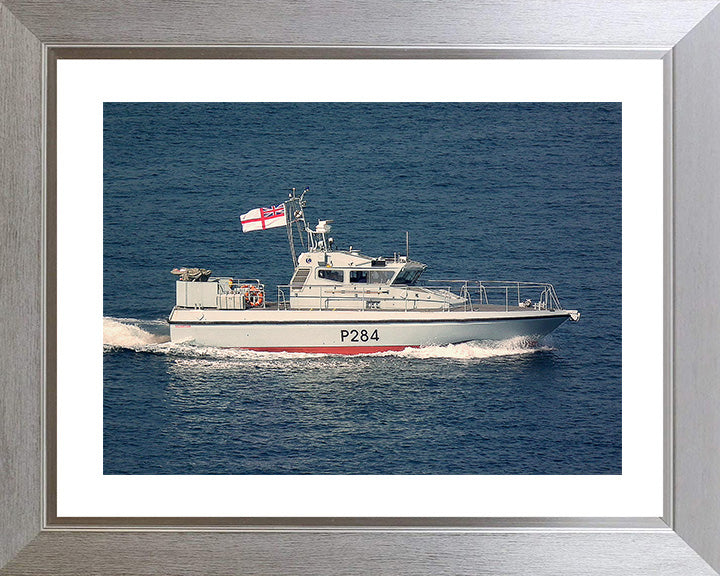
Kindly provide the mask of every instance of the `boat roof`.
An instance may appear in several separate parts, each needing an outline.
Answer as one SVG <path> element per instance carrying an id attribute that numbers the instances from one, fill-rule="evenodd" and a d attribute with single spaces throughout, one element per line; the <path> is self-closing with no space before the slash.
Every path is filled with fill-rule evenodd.
<path id="1" fill-rule="evenodd" d="M 387 268 L 396 270 L 404 268 L 421 269 L 425 269 L 426 265 L 420 262 L 411 260 L 405 256 L 397 255 L 390 257 L 371 257 L 354 250 L 349 249 L 347 250 L 315 250 L 307 252 L 303 252 L 298 258 L 298 265 L 302 266 L 309 265 L 319 265 L 326 266 L 330 265 L 334 267 Z"/>

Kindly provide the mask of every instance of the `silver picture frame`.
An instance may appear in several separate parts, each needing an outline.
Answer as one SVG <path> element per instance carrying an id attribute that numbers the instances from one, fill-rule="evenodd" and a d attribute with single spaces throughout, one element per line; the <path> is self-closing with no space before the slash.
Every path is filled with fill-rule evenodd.
<path id="1" fill-rule="evenodd" d="M 631 0 L 606 3 L 502 0 L 463 0 L 452 4 L 404 0 L 394 3 L 309 0 L 303 3 L 216 0 L 207 3 L 151 2 L 0 0 L 0 297 L 0 574 L 150 574 L 181 573 L 265 574 L 409 573 L 710 575 L 720 568 L 720 378 L 719 304 L 715 292 L 720 284 L 720 227 L 716 223 L 720 213 L 720 11 L 717 0 Z M 51 384 L 54 365 L 53 240 L 54 138 L 54 64 L 58 58 L 115 58 L 120 57 L 167 58 L 662 58 L 665 74 L 664 323 L 665 445 L 664 512 L 662 518 L 463 518 L 433 519 L 271 518 L 243 522 L 236 519 L 62 519 L 55 514 L 53 440 L 55 417 Z"/>

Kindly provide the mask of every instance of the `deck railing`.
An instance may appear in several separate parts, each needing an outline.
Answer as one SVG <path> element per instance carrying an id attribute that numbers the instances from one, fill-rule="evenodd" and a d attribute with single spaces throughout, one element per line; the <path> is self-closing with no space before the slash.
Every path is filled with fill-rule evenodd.
<path id="1" fill-rule="evenodd" d="M 244 297 L 251 291 L 259 295 L 257 307 L 265 308 L 267 304 L 265 286 L 259 279 L 252 278 L 248 279 L 228 277 L 217 277 L 218 287 L 218 295 L 229 295 L 238 294 Z"/>
<path id="2" fill-rule="evenodd" d="M 547 283 L 508 281 L 430 280 L 417 285 L 404 287 L 401 293 L 396 292 L 391 296 L 387 287 L 375 285 L 371 287 L 359 286 L 351 290 L 344 286 L 335 286 L 324 284 L 304 285 L 302 292 L 309 288 L 314 291 L 310 294 L 300 292 L 296 286 L 277 285 L 277 303 L 279 309 L 290 309 L 290 298 L 307 301 L 314 300 L 318 304 L 307 308 L 323 309 L 344 308 L 343 302 L 356 302 L 358 309 L 383 309 L 381 302 L 394 300 L 396 310 L 415 310 L 414 298 L 407 296 L 417 288 L 428 288 L 433 290 L 435 303 L 444 310 L 476 311 L 483 306 L 498 306 L 508 310 L 512 307 L 529 308 L 552 311 L 562 309 L 553 286 Z M 398 300 L 403 300 L 402 304 L 398 307 Z M 396 285 L 392 288 L 402 288 Z"/>
<path id="3" fill-rule="evenodd" d="M 507 311 L 511 307 L 533 308 L 540 310 L 562 310 L 561 305 L 552 284 L 547 283 L 512 281 L 480 281 L 458 280 L 428 280 L 423 285 L 430 288 L 443 288 L 449 284 L 453 287 L 453 291 L 465 298 L 465 310 L 474 310 L 481 305 L 495 305 L 504 306 Z"/>
<path id="4" fill-rule="evenodd" d="M 414 286 L 403 287 L 402 291 L 395 291 L 391 296 L 389 290 L 381 285 L 375 285 L 368 287 L 363 285 L 350 289 L 345 286 L 335 286 L 324 284 L 305 284 L 302 288 L 303 292 L 308 289 L 313 290 L 310 294 L 300 292 L 299 288 L 288 285 L 277 285 L 277 301 L 279 309 L 290 309 L 290 298 L 303 300 L 307 302 L 313 300 L 319 303 L 315 306 L 307 306 L 307 308 L 323 309 L 346 308 L 345 303 L 358 303 L 354 308 L 366 310 L 382 309 L 381 302 L 386 301 L 395 301 L 395 310 L 412 310 L 415 299 L 407 294 L 413 291 Z M 433 303 L 437 303 L 438 307 L 448 311 L 453 305 L 454 296 L 459 296 L 451 292 L 451 286 L 446 286 L 444 295 L 437 287 L 438 292 L 434 296 Z M 394 289 L 401 288 L 394 285 Z"/>

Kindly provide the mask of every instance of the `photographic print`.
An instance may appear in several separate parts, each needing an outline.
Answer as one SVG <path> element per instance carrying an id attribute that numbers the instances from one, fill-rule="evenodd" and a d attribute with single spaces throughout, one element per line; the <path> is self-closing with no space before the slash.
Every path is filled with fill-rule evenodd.
<path id="1" fill-rule="evenodd" d="M 103 475 L 617 475 L 622 473 L 622 283 L 622 104 L 618 102 L 227 102 L 104 102 L 103 111 Z"/>
<path id="2" fill-rule="evenodd" d="M 530 562 L 557 571 L 656 572 L 659 566 L 704 573 L 712 562 L 716 515 L 706 497 L 715 455 L 707 433 L 714 423 L 708 405 L 713 339 L 708 337 L 706 290 L 714 275 L 703 250 L 713 245 L 711 135 L 717 81 L 711 64 L 718 20 L 706 4 L 689 10 L 673 2 L 661 10 L 542 6 L 519 12 L 517 22 L 497 17 L 507 6 L 452 12 L 441 20 L 429 13 L 411 19 L 420 34 L 368 20 L 369 26 L 319 27 L 317 13 L 288 27 L 288 18 L 261 18 L 260 26 L 228 27 L 226 10 L 204 18 L 135 18 L 134 12 L 65 10 L 56 19 L 19 6 L 4 15 L 13 81 L 4 93 L 11 146 L 8 150 L 6 260 L 16 272 L 19 299 L 7 300 L 9 325 L 26 327 L 7 342 L 8 377 L 4 483 L 10 487 L 2 562 L 11 571 L 41 565 L 80 573 L 88 565 L 163 572 L 169 569 L 286 565 L 303 529 L 302 558 L 321 566 L 378 565 L 366 542 L 393 540 L 379 561 L 384 565 L 460 568 L 478 564 L 491 572 L 520 573 Z M 357 252 L 385 265 L 418 262 L 427 268 L 411 283 L 382 288 L 419 293 L 427 281 L 465 279 L 478 290 L 466 313 L 482 312 L 481 289 L 492 281 L 552 284 L 560 309 L 582 314 L 577 324 L 568 319 L 544 336 L 515 343 L 530 352 L 506 356 L 453 358 L 433 384 L 443 390 L 454 385 L 448 366 L 470 372 L 489 362 L 536 359 L 549 352 L 587 396 L 588 418 L 564 426 L 575 434 L 589 422 L 604 435 L 613 424 L 593 385 L 596 376 L 612 387 L 611 369 L 622 379 L 622 474 L 450 474 L 192 474 L 218 456 L 218 438 L 229 437 L 235 462 L 250 434 L 228 434 L 216 419 L 223 409 L 200 410 L 218 384 L 204 386 L 198 370 L 184 381 L 170 378 L 173 361 L 204 360 L 180 349 L 244 350 L 171 334 L 173 311 L 206 289 L 189 285 L 215 283 L 215 308 L 225 313 L 299 313 L 300 309 L 276 310 L 313 232 L 332 237 L 335 252 Z M 387 250 L 367 243 L 385 242 L 374 229 L 361 238 L 356 229 L 367 218 L 377 225 L 386 211 L 411 211 L 400 178 L 386 170 L 382 203 L 368 202 L 352 226 L 328 206 L 332 193 L 361 198 L 363 179 L 332 188 L 319 185 L 334 173 L 280 170 L 257 190 L 242 184 L 247 169 L 221 197 L 211 180 L 196 194 L 232 203 L 239 222 L 223 240 L 223 255 L 240 242 L 253 241 L 252 263 L 262 242 L 287 240 L 287 225 L 243 232 L 243 217 L 282 218 L 292 194 L 302 204 L 301 245 L 282 244 L 291 262 L 275 285 L 268 280 L 266 261 L 259 277 L 247 276 L 245 261 L 216 267 L 216 251 L 191 257 L 174 247 L 161 275 L 154 271 L 173 229 L 149 243 L 130 225 L 122 238 L 107 216 L 123 202 L 112 200 L 102 172 L 134 178 L 103 158 L 105 104 L 149 106 L 290 101 L 388 103 L 578 103 L 619 105 L 622 113 L 621 300 L 613 313 L 622 325 L 622 365 L 587 362 L 588 350 L 613 347 L 619 331 L 597 329 L 595 307 L 607 288 L 596 289 L 593 246 L 577 262 L 564 261 L 560 278 L 551 256 L 538 274 L 518 274 L 506 264 L 497 276 L 487 274 L 501 254 L 485 252 L 491 236 L 455 270 L 434 245 L 470 232 L 444 225 L 458 192 L 435 196 L 440 178 L 428 187 L 436 209 L 432 223 L 413 229 L 415 216 L 391 224 Z M 179 171 L 178 158 L 153 156 L 171 141 L 150 139 L 155 145 L 140 164 L 128 148 L 127 163 L 151 170 L 123 203 L 132 224 L 157 207 L 153 227 L 170 211 L 161 199 L 178 193 L 162 171 Z M 329 352 L 243 350 L 261 356 L 353 362 L 395 356 L 393 376 L 410 388 L 414 382 L 398 370 L 406 360 L 418 381 L 442 358 L 403 358 L 402 353 L 436 348 L 509 346 L 507 342 L 489 338 L 341 355 Z M 557 405 L 541 397 L 556 389 L 558 399 L 571 400 L 558 378 L 531 383 L 513 380 L 514 396 L 525 400 L 533 391 L 550 414 Z M 328 272 L 321 286 L 360 284 L 331 256 L 322 268 L 309 251 L 314 273 Z M 521 434 L 496 427 L 464 426 L 465 432 L 503 435 L 502 455 L 528 460 L 511 442 Z M 586 212 L 570 202 L 543 224 L 554 229 Z M 479 174 L 470 194 L 488 197 L 487 179 L 511 183 L 489 170 Z M 494 223 L 472 208 L 467 210 L 477 240 Z M 561 460 L 588 458 L 573 438 L 555 438 L 568 447 Z M 538 184 L 519 193 L 553 199 L 552 185 Z M 137 406 L 155 393 L 151 402 L 124 423 L 118 410 Z M 121 27 L 142 43 L 109 43 Z M 141 310 L 138 302 L 166 293 L 167 302 Z M 191 216 L 193 228 L 215 214 L 206 207 Z M 329 437 L 348 437 L 362 419 L 353 414 L 349 426 Z M 478 455 L 460 447 L 451 454 L 465 464 Z M 374 143 L 386 157 L 368 155 L 368 166 L 390 158 L 382 141 Z M 471 398 L 489 411 L 497 392 Z M 197 445 L 194 459 L 172 451 L 191 442 Z M 580 281 L 565 273 L 579 264 L 591 273 Z M 566 235 L 563 256 L 584 239 Z M 537 420 L 517 417 L 529 437 Z M 116 247 L 140 256 L 128 266 Z M 351 460 L 362 451 L 346 450 L 347 468 L 360 469 Z M 162 290 L 141 287 L 148 272 Z M 174 412 L 181 390 L 193 400 Z M 154 375 L 149 363 L 162 359 L 167 365 Z M 409 431 L 407 412 L 392 421 Z M 509 401 L 502 406 L 506 424 L 512 421 Z M 428 202 L 415 189 L 412 207 Z M 542 309 L 537 295 L 520 301 Z M 357 372 L 358 384 L 379 382 Z M 142 434 L 159 436 L 157 449 Z M 351 286 L 363 296 L 372 286 Z M 181 22 L 176 30 L 155 22 Z M 440 422 L 448 431 L 456 414 Z M 319 383 L 307 379 L 303 394 Z M 199 434 L 215 424 L 218 434 Z M 348 327 L 349 347 L 358 348 Z"/>

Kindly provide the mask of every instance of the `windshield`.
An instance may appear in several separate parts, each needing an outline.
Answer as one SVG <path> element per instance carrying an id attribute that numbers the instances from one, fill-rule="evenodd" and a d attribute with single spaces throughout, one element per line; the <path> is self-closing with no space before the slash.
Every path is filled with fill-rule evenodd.
<path id="1" fill-rule="evenodd" d="M 407 268 L 400 271 L 400 272 L 393 282 L 393 284 L 401 284 L 410 285 L 414 284 L 422 272 L 422 269 L 412 268 Z"/>

